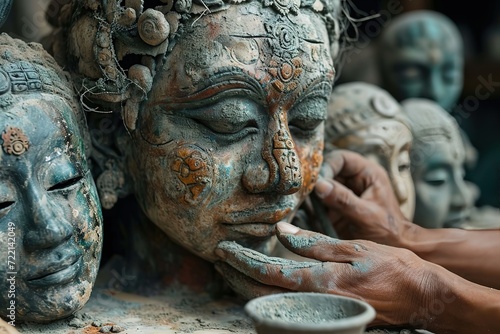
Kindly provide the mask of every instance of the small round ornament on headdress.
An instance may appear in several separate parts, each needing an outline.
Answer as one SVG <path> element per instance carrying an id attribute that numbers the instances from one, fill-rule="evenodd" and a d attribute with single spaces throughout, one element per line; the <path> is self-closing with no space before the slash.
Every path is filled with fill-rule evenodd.
<path id="1" fill-rule="evenodd" d="M 387 117 L 394 117 L 397 113 L 399 110 L 399 108 L 397 104 L 386 96 L 382 95 L 375 95 L 372 99 L 371 103 L 374 110 L 375 111 L 381 115 Z"/>
<path id="2" fill-rule="evenodd" d="M 140 17 L 138 21 L 138 31 L 141 38 L 144 42 L 152 46 L 156 46 L 160 44 L 165 41 L 168 37 L 170 32 L 170 28 L 169 24 L 162 13 L 156 10 L 152 9 L 147 9 Z"/>

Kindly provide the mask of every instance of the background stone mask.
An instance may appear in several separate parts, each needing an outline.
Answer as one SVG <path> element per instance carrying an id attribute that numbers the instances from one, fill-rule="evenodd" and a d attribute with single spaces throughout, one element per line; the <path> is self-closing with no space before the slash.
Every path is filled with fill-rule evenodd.
<path id="1" fill-rule="evenodd" d="M 0 212 L 1 265 L 0 272 L 4 278 L 9 272 L 15 281 L 15 299 L 5 294 L 0 299 L 0 309 L 5 310 L 15 300 L 16 321 L 51 321 L 69 316 L 84 306 L 90 295 L 98 270 L 102 245 L 102 216 L 94 183 L 87 164 L 85 133 L 88 137 L 83 115 L 73 94 L 71 82 L 54 61 L 38 44 L 26 44 L 2 34 L 0 38 Z M 10 285 L 4 279 L 1 290 L 7 291 Z M 9 315 L 2 311 L 0 316 L 5 317 Z"/>

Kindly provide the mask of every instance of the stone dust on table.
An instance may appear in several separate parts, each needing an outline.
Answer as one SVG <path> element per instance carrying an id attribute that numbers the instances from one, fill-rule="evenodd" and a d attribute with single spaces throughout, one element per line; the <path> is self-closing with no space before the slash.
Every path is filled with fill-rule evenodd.
<path id="1" fill-rule="evenodd" d="M 208 294 L 190 292 L 179 288 L 172 288 L 149 297 L 107 289 L 97 288 L 93 293 L 87 305 L 73 317 L 48 324 L 20 324 L 17 329 L 24 334 L 37 334 L 41 333 L 60 334 L 86 334 L 115 333 L 130 334 L 134 333 L 149 334 L 256 334 L 251 319 L 247 317 L 243 308 L 244 304 L 241 300 L 233 298 L 212 299 Z M 369 330 L 367 333 L 376 334 L 412 334 L 417 332 L 406 330 L 389 331 L 389 330 Z"/>
<path id="2" fill-rule="evenodd" d="M 148 297 L 111 290 L 96 289 L 87 305 L 73 317 L 49 324 L 23 324 L 18 327 L 21 333 L 31 334 L 40 333 L 63 334 L 131 333 L 150 333 L 175 334 L 182 333 L 205 334 L 255 333 L 250 319 L 246 317 L 241 302 L 229 298 L 216 300 L 211 299 L 208 295 L 172 289 L 152 297 Z"/>

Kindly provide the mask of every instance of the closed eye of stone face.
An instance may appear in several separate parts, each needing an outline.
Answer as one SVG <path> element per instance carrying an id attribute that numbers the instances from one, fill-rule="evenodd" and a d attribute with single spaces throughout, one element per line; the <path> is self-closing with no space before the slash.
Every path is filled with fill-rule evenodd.
<path id="1" fill-rule="evenodd" d="M 309 98 L 300 103 L 290 111 L 288 117 L 291 134 L 297 137 L 307 137 L 313 135 L 317 129 L 326 119 L 327 101 L 323 96 L 319 97 L 315 97 Z"/>
<path id="2" fill-rule="evenodd" d="M 219 101 L 213 105 L 202 108 L 192 110 L 192 109 L 181 111 L 178 114 L 192 119 L 205 126 L 212 131 L 220 135 L 229 134 L 227 135 L 235 134 L 245 129 L 255 133 L 257 126 L 257 120 L 262 110 L 255 102 L 247 98 L 241 97 L 235 97 Z"/>

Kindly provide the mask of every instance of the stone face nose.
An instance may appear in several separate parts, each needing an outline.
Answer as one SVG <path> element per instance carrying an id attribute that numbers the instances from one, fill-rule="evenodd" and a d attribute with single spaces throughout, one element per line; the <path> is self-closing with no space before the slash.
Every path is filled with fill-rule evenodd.
<path id="1" fill-rule="evenodd" d="M 287 127 L 286 126 L 279 129 L 273 136 L 273 148 L 272 150 L 273 156 L 277 163 L 279 179 L 277 186 L 277 188 L 280 193 L 289 194 L 293 193 L 299 190 L 302 184 L 302 178 L 301 163 L 296 151 L 295 150 L 295 146 Z"/>
<path id="2" fill-rule="evenodd" d="M 248 168 L 243 178 L 243 183 L 248 190 L 255 193 L 262 192 L 276 192 L 282 194 L 291 194 L 297 192 L 302 186 L 302 166 L 298 155 L 295 149 L 295 145 L 287 125 L 286 117 L 282 111 L 273 114 L 262 148 L 261 155 L 263 160 L 260 164 L 256 164 L 252 167 Z"/>
<path id="3" fill-rule="evenodd" d="M 47 194 L 33 186 L 30 189 L 30 199 L 26 205 L 26 219 L 29 223 L 29 229 L 26 234 L 23 241 L 25 249 L 30 252 L 57 247 L 70 239 L 74 232 L 74 227 L 65 215 L 60 203 L 48 199 Z"/>

